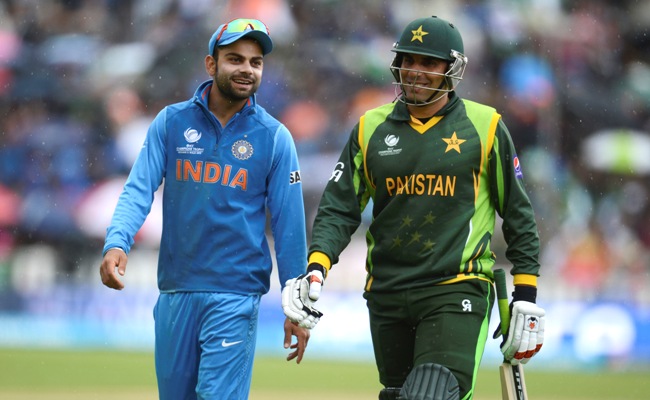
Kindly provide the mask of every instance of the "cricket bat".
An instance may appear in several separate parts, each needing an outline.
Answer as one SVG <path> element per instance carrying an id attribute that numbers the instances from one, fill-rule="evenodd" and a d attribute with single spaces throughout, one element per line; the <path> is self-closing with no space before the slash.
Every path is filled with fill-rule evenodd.
<path id="1" fill-rule="evenodd" d="M 513 365 L 504 360 L 500 367 L 500 375 L 502 394 L 502 400 L 528 400 L 525 382 L 523 364 Z M 502 269 L 494 269 L 494 276 L 501 326 L 501 331 L 504 336 L 508 333 L 510 320 L 511 319 L 507 289 L 505 271 Z"/>

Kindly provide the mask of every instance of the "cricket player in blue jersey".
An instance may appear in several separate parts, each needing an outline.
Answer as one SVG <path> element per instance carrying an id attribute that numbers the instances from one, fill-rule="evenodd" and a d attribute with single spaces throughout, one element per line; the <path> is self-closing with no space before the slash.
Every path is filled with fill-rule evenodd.
<path id="1" fill-rule="evenodd" d="M 150 125 L 145 142 L 125 184 L 106 235 L 100 274 L 103 285 L 120 291 L 124 286 L 120 279 L 126 272 L 127 258 L 135 237 L 150 211 L 155 192 L 163 182 L 163 224 L 158 265 L 159 297 L 154 309 L 155 329 L 155 361 L 160 399 L 247 399 L 251 381 L 260 297 L 269 291 L 272 259 L 265 232 L 268 210 L 280 284 L 303 273 L 307 255 L 304 209 L 298 159 L 290 131 L 257 104 L 255 94 L 262 80 L 264 56 L 272 50 L 273 44 L 266 26 L 258 20 L 237 19 L 218 26 L 209 42 L 209 53 L 205 58 L 205 68 L 211 79 L 201 84 L 190 100 L 165 107 Z M 284 347 L 291 350 L 286 360 L 301 361 L 309 338 L 309 330 L 284 320 Z"/>

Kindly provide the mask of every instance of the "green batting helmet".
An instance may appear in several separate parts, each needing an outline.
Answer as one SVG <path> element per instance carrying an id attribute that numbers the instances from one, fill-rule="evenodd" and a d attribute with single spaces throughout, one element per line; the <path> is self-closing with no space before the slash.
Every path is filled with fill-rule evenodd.
<path id="1" fill-rule="evenodd" d="M 439 100 L 445 93 L 453 91 L 462 79 L 467 63 L 467 57 L 463 54 L 464 50 L 462 38 L 457 28 L 451 23 L 435 16 L 413 20 L 407 25 L 399 39 L 394 45 L 392 51 L 396 53 L 390 68 L 392 73 L 396 80 L 394 84 L 402 89 L 402 93 L 397 95 L 399 100 L 411 105 L 426 105 Z M 443 86 L 436 88 L 421 88 L 427 90 L 431 90 L 432 94 L 428 100 L 417 102 L 407 99 L 404 95 L 404 83 L 399 73 L 409 71 L 401 67 L 404 54 L 415 54 L 437 58 L 448 62 L 449 68 L 444 74 L 437 74 L 445 77 Z M 427 75 L 426 71 L 419 71 Z"/>
<path id="2" fill-rule="evenodd" d="M 463 40 L 457 28 L 451 23 L 435 16 L 414 20 L 406 26 L 398 42 L 396 42 L 392 51 L 399 53 L 412 53 L 430 56 L 450 61 L 456 60 L 452 55 L 452 50 L 460 53 L 464 53 Z"/>

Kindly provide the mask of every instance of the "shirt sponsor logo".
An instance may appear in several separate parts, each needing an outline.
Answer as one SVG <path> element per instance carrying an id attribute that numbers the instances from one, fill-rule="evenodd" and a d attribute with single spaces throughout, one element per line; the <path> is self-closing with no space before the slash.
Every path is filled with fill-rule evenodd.
<path id="1" fill-rule="evenodd" d="M 242 160 L 246 160 L 250 158 L 253 154 L 254 150 L 252 145 L 248 141 L 244 140 L 237 140 L 232 146 L 232 153 L 237 159 Z"/>
<path id="2" fill-rule="evenodd" d="M 516 178 L 523 178 L 523 174 L 518 156 L 515 155 L 513 159 L 513 163 L 515 175 Z"/>
<path id="3" fill-rule="evenodd" d="M 290 176 L 289 183 L 292 184 L 300 183 L 301 181 L 300 171 L 292 171 L 290 174 Z"/>
<path id="4" fill-rule="evenodd" d="M 338 162 L 335 166 L 335 167 L 331 175 L 329 180 L 331 181 L 338 182 L 340 179 L 342 175 L 345 165 L 343 162 Z"/>
<path id="5" fill-rule="evenodd" d="M 399 141 L 399 137 L 395 135 L 389 134 L 384 138 L 384 142 L 388 147 L 388 149 L 379 151 L 378 154 L 381 156 L 390 156 L 400 154 L 402 150 L 401 148 L 397 149 L 393 148 L 398 144 Z"/>

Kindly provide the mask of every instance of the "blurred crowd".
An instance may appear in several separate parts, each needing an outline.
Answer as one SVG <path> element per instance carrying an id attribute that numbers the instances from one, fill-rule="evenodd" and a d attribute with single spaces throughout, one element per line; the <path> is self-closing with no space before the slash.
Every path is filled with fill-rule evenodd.
<path id="1" fill-rule="evenodd" d="M 98 266 L 89 262 L 100 255 L 105 230 L 125 178 L 139 150 L 150 121 L 165 105 L 188 99 L 200 82 L 208 79 L 203 62 L 210 36 L 219 24 L 237 17 L 259 18 L 268 25 L 276 48 L 267 58 L 258 100 L 269 112 L 285 123 L 295 138 L 301 162 L 309 222 L 336 158 L 354 124 L 365 110 L 396 99 L 389 67 L 393 54 L 389 51 L 405 23 L 422 16 L 437 15 L 456 23 L 464 38 L 469 65 L 457 92 L 463 97 L 492 105 L 500 111 L 517 145 L 526 181 L 537 212 L 542 242 L 542 289 L 556 298 L 628 300 L 650 304 L 650 209 L 650 2 L 638 0 L 213 0 L 3 0 L 0 5 L 0 292 L 16 289 L 16 276 L 35 252 L 47 254 L 53 267 L 52 282 L 64 281 L 81 269 L 92 269 L 93 280 Z M 157 247 L 156 207 L 139 238 L 139 247 Z M 504 265 L 503 246 L 495 239 L 495 251 Z"/>

